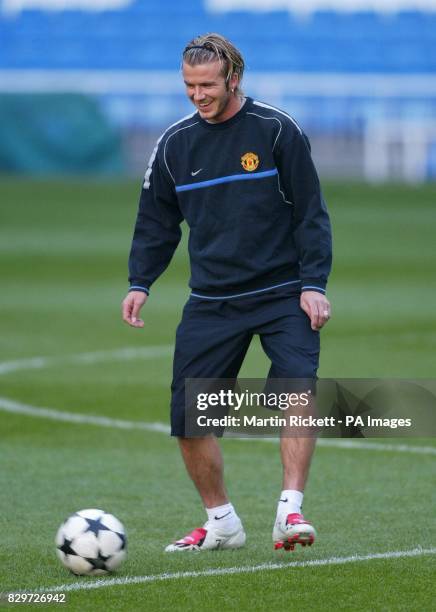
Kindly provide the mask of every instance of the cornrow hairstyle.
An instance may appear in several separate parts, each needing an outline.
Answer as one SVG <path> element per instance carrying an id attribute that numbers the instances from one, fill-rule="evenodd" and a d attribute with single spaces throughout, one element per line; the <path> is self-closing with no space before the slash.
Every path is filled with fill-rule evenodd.
<path id="1" fill-rule="evenodd" d="M 185 62 L 191 66 L 212 62 L 218 60 L 222 65 L 222 74 L 225 79 L 226 86 L 227 88 L 231 78 L 234 74 L 238 76 L 238 84 L 235 89 L 235 94 L 241 97 L 244 95 L 240 86 L 242 80 L 245 64 L 241 53 L 229 40 L 217 33 L 208 33 L 196 37 L 184 48 L 182 59 L 182 63 Z"/>

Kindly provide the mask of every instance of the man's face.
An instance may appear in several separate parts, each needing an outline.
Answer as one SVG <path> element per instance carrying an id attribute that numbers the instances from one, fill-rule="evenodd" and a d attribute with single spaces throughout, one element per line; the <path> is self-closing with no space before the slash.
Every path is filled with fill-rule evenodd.
<path id="1" fill-rule="evenodd" d="M 222 74 L 222 66 L 219 61 L 213 61 L 208 63 L 192 66 L 184 62 L 182 71 L 188 97 L 197 108 L 202 119 L 214 123 L 222 122 L 230 118 L 239 110 L 240 106 L 239 101 L 235 94 L 231 92 L 231 88 L 236 87 L 237 79 L 233 76 L 227 89 L 225 80 Z"/>

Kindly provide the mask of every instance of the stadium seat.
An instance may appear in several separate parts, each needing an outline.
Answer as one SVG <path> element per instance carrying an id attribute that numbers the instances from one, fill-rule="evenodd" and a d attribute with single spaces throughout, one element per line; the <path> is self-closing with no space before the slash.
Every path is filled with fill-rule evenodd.
<path id="1" fill-rule="evenodd" d="M 137 0 L 124 9 L 99 12 L 68 10 L 57 12 L 26 10 L 14 16 L 0 14 L 0 33 L 2 44 L 0 67 L 5 68 L 104 68 L 108 69 L 125 68 L 172 70 L 177 69 L 179 52 L 190 38 L 205 31 L 220 31 L 240 46 L 247 58 L 247 63 L 256 66 L 256 70 L 328 71 L 361 72 L 424 72 L 435 65 L 434 50 L 436 43 L 436 16 L 414 11 L 385 15 L 370 11 L 339 13 L 331 10 L 319 11 L 304 18 L 285 11 L 208 13 L 202 0 L 167 1 L 151 0 L 144 2 Z"/>

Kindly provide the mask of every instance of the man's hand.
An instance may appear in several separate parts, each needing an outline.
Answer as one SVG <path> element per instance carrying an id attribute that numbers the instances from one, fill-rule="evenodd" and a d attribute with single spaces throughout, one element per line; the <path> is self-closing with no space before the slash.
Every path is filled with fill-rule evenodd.
<path id="1" fill-rule="evenodd" d="M 142 319 L 138 318 L 141 309 L 148 297 L 147 293 L 140 291 L 130 291 L 122 303 L 122 315 L 123 321 L 133 327 L 140 328 L 144 327 L 144 323 Z"/>
<path id="2" fill-rule="evenodd" d="M 311 328 L 314 330 L 320 330 L 331 317 L 331 307 L 329 302 L 325 296 L 321 293 L 313 291 L 305 291 L 301 293 L 300 304 L 301 307 L 311 320 Z"/>

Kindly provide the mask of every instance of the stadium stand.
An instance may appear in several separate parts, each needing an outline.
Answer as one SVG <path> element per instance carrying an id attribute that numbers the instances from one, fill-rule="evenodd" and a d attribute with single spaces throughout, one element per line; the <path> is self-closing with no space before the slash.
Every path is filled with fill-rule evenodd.
<path id="1" fill-rule="evenodd" d="M 56 70 L 58 91 L 80 90 L 97 96 L 101 107 L 109 121 L 128 132 L 138 128 L 154 133 L 189 109 L 178 75 L 180 51 L 191 37 L 205 31 L 219 31 L 234 41 L 243 51 L 247 64 L 247 89 L 255 95 L 282 106 L 297 116 L 313 137 L 337 136 L 350 143 L 355 138 L 363 142 L 360 152 L 349 167 L 339 164 L 349 174 L 365 172 L 365 137 L 367 124 L 394 118 L 412 122 L 423 117 L 433 125 L 436 121 L 436 12 L 411 10 L 387 13 L 370 10 L 342 11 L 320 10 L 304 15 L 286 10 L 252 11 L 238 7 L 235 0 L 230 11 L 210 11 L 210 2 L 201 0 L 167 1 L 154 0 L 125 2 L 116 10 L 77 10 L 75 1 L 70 2 L 71 10 L 46 10 L 50 1 L 33 2 L 16 4 L 22 9 L 13 11 L 14 3 L 0 3 L 0 93 L 23 91 L 29 71 L 38 72 L 43 90 L 47 93 L 54 84 L 49 74 Z M 422 145 L 428 148 L 429 156 L 425 163 L 425 176 L 434 176 L 434 142 L 430 140 Z M 85 75 L 97 70 L 99 77 L 94 83 L 106 83 L 87 90 Z M 163 83 L 158 90 L 146 84 L 151 74 L 157 74 Z M 134 160 L 130 160 L 136 172 L 139 168 Z M 266 76 L 261 87 L 259 75 Z"/>
<path id="2" fill-rule="evenodd" d="M 105 11 L 96 13 L 69 11 L 50 12 L 27 10 L 15 15 L 2 15 L 0 20 L 1 68 L 88 69 L 104 67 L 110 69 L 173 70 L 178 68 L 179 52 L 188 39 L 199 32 L 217 30 L 230 37 L 243 47 L 249 63 L 259 70 L 291 70 L 299 71 L 392 72 L 402 73 L 436 71 L 436 14 L 412 11 L 388 15 L 369 12 L 340 13 L 332 11 L 315 12 L 306 19 L 282 10 L 266 13 L 232 12 L 221 14 L 209 14 L 202 0 L 162 3 L 156 0 L 146 2 L 136 1 L 122 11 Z"/>

